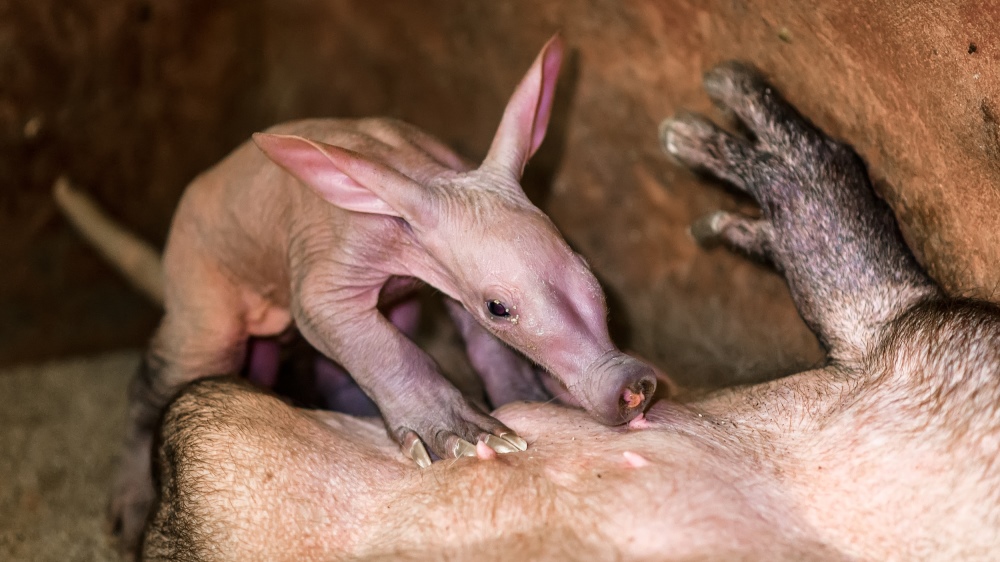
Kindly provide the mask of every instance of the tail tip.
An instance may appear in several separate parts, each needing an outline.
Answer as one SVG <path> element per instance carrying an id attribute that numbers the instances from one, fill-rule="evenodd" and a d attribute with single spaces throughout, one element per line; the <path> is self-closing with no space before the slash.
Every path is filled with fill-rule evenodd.
<path id="1" fill-rule="evenodd" d="M 75 191 L 67 177 L 64 175 L 60 175 L 55 181 L 53 185 L 53 195 L 57 201 L 63 201 L 67 197 L 72 195 Z"/>

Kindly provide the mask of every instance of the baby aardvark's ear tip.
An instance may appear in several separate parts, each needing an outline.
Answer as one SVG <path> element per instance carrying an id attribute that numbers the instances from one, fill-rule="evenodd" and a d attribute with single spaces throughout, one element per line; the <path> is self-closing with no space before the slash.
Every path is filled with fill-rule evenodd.
<path id="1" fill-rule="evenodd" d="M 564 40 L 561 31 L 556 31 L 550 38 L 547 42 L 543 48 L 543 52 L 547 52 L 548 50 L 553 48 L 557 49 L 561 51 L 564 46 Z"/>
<path id="2" fill-rule="evenodd" d="M 561 35 L 557 33 L 545 44 L 509 101 L 499 127 L 484 163 L 499 166 L 519 179 L 528 160 L 536 151 L 544 138 L 551 116 L 555 88 L 563 56 L 564 47 Z"/>
<path id="3" fill-rule="evenodd" d="M 256 146 L 266 154 L 270 154 L 270 149 L 278 148 L 276 147 L 282 142 L 278 135 L 267 133 L 257 132 L 252 134 L 252 139 Z"/>
<path id="4" fill-rule="evenodd" d="M 565 43 L 561 33 L 557 31 L 547 42 L 543 47 L 540 53 L 543 74 L 557 75 L 561 65 L 565 49 Z"/>
<path id="5" fill-rule="evenodd" d="M 305 141 L 305 139 L 292 135 L 285 135 L 261 132 L 256 132 L 252 134 L 252 140 L 257 146 L 263 150 L 285 144 L 290 141 Z"/>

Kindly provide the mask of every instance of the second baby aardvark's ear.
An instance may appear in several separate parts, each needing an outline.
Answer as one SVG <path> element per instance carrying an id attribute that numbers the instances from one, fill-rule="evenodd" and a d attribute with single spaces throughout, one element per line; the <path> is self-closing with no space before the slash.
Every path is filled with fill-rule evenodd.
<path id="1" fill-rule="evenodd" d="M 527 162 L 540 146 L 544 138 L 551 115 L 555 89 L 564 49 L 562 37 L 557 33 L 545 45 L 520 83 L 509 101 L 483 166 L 500 168 L 515 178 L 520 179 Z"/>

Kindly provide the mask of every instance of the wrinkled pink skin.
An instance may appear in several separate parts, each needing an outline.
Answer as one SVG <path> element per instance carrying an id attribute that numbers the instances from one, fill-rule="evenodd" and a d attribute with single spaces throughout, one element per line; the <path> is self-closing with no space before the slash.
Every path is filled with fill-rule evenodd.
<path id="1" fill-rule="evenodd" d="M 546 134 L 563 46 L 556 36 L 543 49 L 510 100 L 486 159 L 477 169 L 435 139 L 412 126 L 388 119 L 298 121 L 274 127 L 242 146 L 191 183 L 178 206 L 164 253 L 165 315 L 153 339 L 142 370 L 130 390 L 129 425 L 119 478 L 112 498 L 111 516 L 127 550 L 135 547 L 152 495 L 149 460 L 153 427 L 164 405 L 186 384 L 201 377 L 240 371 L 249 337 L 278 335 L 293 324 L 313 347 L 345 368 L 378 406 L 392 437 L 418 462 L 420 443 L 440 458 L 453 458 L 489 435 L 520 441 L 513 431 L 466 400 L 440 373 L 434 361 L 379 313 L 379 309 L 402 301 L 421 283 L 431 284 L 450 300 L 449 309 L 467 343 L 470 358 L 496 402 L 548 398 L 530 362 L 511 349 L 522 353 L 561 382 L 571 396 L 604 424 L 623 424 L 645 409 L 656 385 L 651 368 L 616 349 L 607 333 L 604 294 L 585 262 L 570 249 L 549 219 L 528 200 L 519 186 L 520 174 Z M 486 304 L 498 300 L 501 317 L 491 314 Z"/>
<path id="2" fill-rule="evenodd" d="M 862 162 L 847 146 L 825 137 L 783 102 L 771 86 L 744 65 L 728 64 L 709 72 L 705 89 L 753 133 L 751 140 L 734 136 L 698 116 L 683 115 L 663 125 L 665 149 L 684 164 L 727 179 L 763 204 L 760 219 L 717 213 L 694 229 L 699 238 L 721 237 L 726 244 L 771 260 L 785 275 L 799 311 L 830 351 L 828 365 L 762 384 L 731 389 L 682 403 L 661 400 L 627 426 L 610 427 L 577 410 L 553 404 L 511 403 L 493 415 L 530 442 L 528 451 L 486 459 L 455 459 L 417 471 L 380 425 L 341 414 L 302 411 L 234 380 L 206 380 L 181 396 L 164 418 L 162 455 L 162 502 L 151 523 L 145 551 L 150 560 L 171 559 L 183 553 L 204 560 L 461 560 L 522 562 L 528 560 L 785 561 L 844 560 L 907 561 L 997 560 L 1000 542 L 1000 309 L 993 304 L 946 297 L 923 272 L 907 249 L 887 206 L 875 197 Z"/>

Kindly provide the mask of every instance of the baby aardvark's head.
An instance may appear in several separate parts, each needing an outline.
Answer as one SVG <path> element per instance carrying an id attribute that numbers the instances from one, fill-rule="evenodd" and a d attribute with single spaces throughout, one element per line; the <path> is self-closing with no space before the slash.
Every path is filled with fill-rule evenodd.
<path id="1" fill-rule="evenodd" d="M 386 138 L 372 144 L 379 153 L 364 154 L 298 137 L 255 135 L 258 146 L 271 158 L 333 204 L 352 211 L 400 217 L 430 259 L 420 277 L 457 300 L 489 331 L 546 369 L 566 386 L 572 396 L 600 421 L 611 426 L 627 422 L 643 411 L 655 390 L 656 380 L 652 368 L 618 350 L 609 338 L 606 321 L 607 311 L 603 291 L 583 259 L 571 250 L 550 220 L 527 199 L 519 183 L 525 166 L 543 140 L 551 113 L 555 86 L 564 48 L 558 35 L 546 44 L 510 99 L 487 157 L 479 168 L 472 169 L 436 140 L 405 125 L 394 125 L 394 134 L 375 127 L 371 135 Z"/>
<path id="2" fill-rule="evenodd" d="M 483 177 L 480 169 L 454 180 L 467 186 L 447 192 L 460 194 L 468 204 L 453 208 L 473 208 L 476 211 L 442 217 L 437 226 L 442 235 L 427 248 L 452 274 L 450 290 L 486 329 L 533 360 L 562 382 L 577 401 L 602 422 L 611 425 L 625 423 L 644 410 L 657 384 L 652 368 L 618 350 L 611 341 L 607 329 L 607 311 L 604 292 L 582 257 L 573 252 L 546 215 L 529 203 L 524 193 L 493 189 L 494 183 Z"/>

